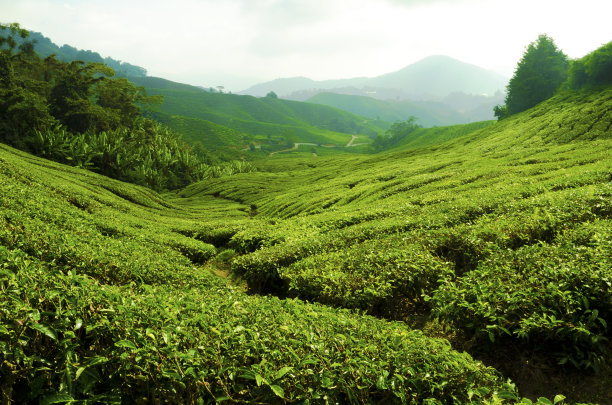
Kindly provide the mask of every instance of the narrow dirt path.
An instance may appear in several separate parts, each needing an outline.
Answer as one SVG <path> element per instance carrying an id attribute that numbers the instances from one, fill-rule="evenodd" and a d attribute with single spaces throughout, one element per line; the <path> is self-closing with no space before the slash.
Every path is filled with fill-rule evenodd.
<path id="1" fill-rule="evenodd" d="M 278 153 L 291 151 L 296 150 L 297 150 L 300 145 L 304 145 L 317 146 L 317 144 L 313 143 L 296 143 L 290 148 L 272 152 L 268 155 L 271 156 Z"/>
<path id="2" fill-rule="evenodd" d="M 268 156 L 272 156 L 279 153 L 292 151 L 296 150 L 301 146 L 313 146 L 331 147 L 333 148 L 338 146 L 334 145 L 319 145 L 315 143 L 296 143 L 290 148 L 272 152 Z M 344 147 L 347 147 L 363 145 L 366 143 L 362 143 L 356 144 L 353 142 L 360 136 L 356 135 L 352 135 L 351 139 L 349 141 Z M 312 154 L 315 155 L 316 157 L 316 154 Z"/>

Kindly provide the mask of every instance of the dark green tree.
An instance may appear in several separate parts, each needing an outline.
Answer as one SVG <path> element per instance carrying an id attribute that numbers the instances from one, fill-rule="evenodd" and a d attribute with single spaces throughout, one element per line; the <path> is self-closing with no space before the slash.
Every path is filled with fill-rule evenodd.
<path id="1" fill-rule="evenodd" d="M 552 38 L 545 35 L 540 35 L 537 40 L 528 45 L 507 87 L 506 106 L 496 106 L 494 113 L 499 118 L 503 118 L 508 115 L 512 115 L 526 110 L 551 97 L 567 79 L 569 63 L 566 55 L 557 48 Z"/>
<path id="2" fill-rule="evenodd" d="M 266 97 L 271 98 L 277 99 L 278 98 L 277 94 L 273 91 L 271 91 L 266 94 Z"/>
<path id="3" fill-rule="evenodd" d="M 579 89 L 585 87 L 591 87 L 600 85 L 604 85 L 612 83 L 612 41 L 611 41 L 580 59 L 572 61 L 569 71 L 568 87 L 575 89 Z"/>
<path id="4" fill-rule="evenodd" d="M 421 127 L 421 125 L 417 124 L 417 117 L 412 116 L 407 119 L 408 120 L 395 122 L 386 132 L 383 137 L 379 135 L 374 138 L 373 147 L 375 151 L 380 151 L 391 148 L 398 145 L 413 132 Z"/>
<path id="5" fill-rule="evenodd" d="M 40 94 L 42 86 L 38 85 L 26 75 L 16 72 L 16 66 L 20 70 L 32 70 L 31 66 L 35 65 L 37 59 L 33 51 L 32 42 L 24 41 L 28 36 L 28 31 L 21 28 L 17 22 L 9 25 L 0 25 L 0 29 L 5 34 L 0 36 L 0 140 L 21 147 L 25 146 L 25 137 L 33 134 L 35 130 L 44 130 L 53 126 L 56 122 L 50 114 L 46 101 Z M 17 42 L 16 38 L 22 38 L 21 42 Z"/>
<path id="6" fill-rule="evenodd" d="M 141 106 L 157 104 L 163 102 L 163 96 L 148 96 L 144 88 L 136 86 L 125 78 L 105 78 L 97 83 L 95 90 L 95 94 L 97 98 L 97 104 L 105 109 L 114 113 L 115 119 L 123 126 L 128 127 L 132 127 L 141 115 Z"/>
<path id="7" fill-rule="evenodd" d="M 114 75 L 113 70 L 102 64 L 90 63 L 75 61 L 68 64 L 64 64 L 57 74 L 49 99 L 52 114 L 73 133 L 81 133 L 91 129 L 95 130 L 112 128 L 117 126 L 116 117 L 108 111 L 92 102 L 93 86 L 108 76 Z"/>

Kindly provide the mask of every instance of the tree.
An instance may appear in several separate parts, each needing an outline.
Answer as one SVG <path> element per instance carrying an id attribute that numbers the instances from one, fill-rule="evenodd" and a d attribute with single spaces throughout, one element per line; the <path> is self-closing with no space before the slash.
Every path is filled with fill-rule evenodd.
<path id="1" fill-rule="evenodd" d="M 29 66 L 33 63 L 30 59 L 35 58 L 32 42 L 23 40 L 20 45 L 15 38 L 19 37 L 24 40 L 28 37 L 28 31 L 21 28 L 17 22 L 9 25 L 0 25 L 0 141 L 8 143 L 21 148 L 25 147 L 25 139 L 28 135 L 32 135 L 36 130 L 44 130 L 53 126 L 56 122 L 50 113 L 45 99 L 34 90 L 40 90 L 42 86 L 34 85 L 32 80 L 16 71 L 16 67 Z"/>
<path id="2" fill-rule="evenodd" d="M 127 127 L 132 127 L 141 115 L 141 106 L 158 104 L 163 101 L 163 96 L 148 96 L 144 88 L 135 86 L 133 83 L 124 78 L 106 78 L 96 83 L 95 90 L 95 94 L 97 97 L 97 104 L 109 111 L 112 111 L 121 125 Z"/>
<path id="3" fill-rule="evenodd" d="M 494 116 L 499 120 L 506 118 L 508 115 L 508 110 L 507 105 L 496 105 L 493 110 L 494 112 Z"/>
<path id="4" fill-rule="evenodd" d="M 407 119 L 408 120 L 395 122 L 386 132 L 384 136 L 377 135 L 374 139 L 373 146 L 376 151 L 380 151 L 391 148 L 399 144 L 413 132 L 421 127 L 421 125 L 417 124 L 417 117 L 412 116 Z"/>
<path id="5" fill-rule="evenodd" d="M 507 87 L 506 106 L 497 106 L 495 112 L 499 119 L 507 115 L 512 115 L 528 109 L 551 97 L 556 91 L 567 79 L 569 62 L 567 56 L 560 50 L 556 46 L 551 38 L 545 35 L 540 35 L 537 40 L 531 43 L 526 49 Z"/>
<path id="6" fill-rule="evenodd" d="M 612 41 L 611 41 L 580 59 L 572 61 L 569 71 L 568 87 L 575 89 L 579 89 L 585 87 L 591 87 L 600 85 L 604 85 L 612 83 Z"/>
<path id="7" fill-rule="evenodd" d="M 92 100 L 94 85 L 103 80 L 107 76 L 114 76 L 114 71 L 105 65 L 96 63 L 85 63 L 81 61 L 75 61 L 68 64 L 63 64 L 56 74 L 55 83 L 50 93 L 49 101 L 52 114 L 73 133 L 81 133 L 91 129 L 97 130 L 105 127 L 109 121 L 115 121 L 111 127 L 116 127 L 118 123 L 118 118 L 114 117 L 111 111 L 107 111 L 102 107 L 95 104 Z"/>
<path id="8" fill-rule="evenodd" d="M 271 98 L 278 99 L 278 98 L 277 94 L 273 91 L 271 91 L 266 94 L 266 97 Z"/>

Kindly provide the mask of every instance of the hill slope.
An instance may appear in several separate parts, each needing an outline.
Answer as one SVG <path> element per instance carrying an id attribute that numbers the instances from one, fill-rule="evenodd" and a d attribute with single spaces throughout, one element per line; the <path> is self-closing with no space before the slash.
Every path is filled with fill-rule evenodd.
<path id="1" fill-rule="evenodd" d="M 240 229 L 264 226 L 269 222 L 249 219 L 250 207 L 214 197 L 183 198 L 163 197 L 142 188 L 41 159 L 0 145 L 0 344 L 0 390 L 3 400 L 20 403 L 88 401 L 95 403 L 180 402 L 184 403 L 309 401 L 318 402 L 324 397 L 337 402 L 418 401 L 433 397 L 441 401 L 468 401 L 475 386 L 480 398 L 491 398 L 494 391 L 506 390 L 514 396 L 514 388 L 504 383 L 495 371 L 452 349 L 446 341 L 429 337 L 402 324 L 300 301 L 247 295 L 218 276 L 233 253 L 227 246 Z"/>
<path id="2" fill-rule="evenodd" d="M 376 155 L 309 156 L 305 159 L 274 158 L 258 162 L 259 171 L 205 181 L 167 195 L 40 159 L 0 145 L 0 374 L 2 400 L 18 402 L 223 402 L 368 402 L 517 403 L 517 389 L 503 381 L 512 376 L 521 391 L 534 398 L 562 393 L 574 401 L 610 403 L 612 298 L 612 88 L 562 94 L 505 121 L 415 131 L 396 149 Z M 168 83 L 169 109 L 193 99 L 212 110 L 193 108 L 193 112 L 251 128 L 260 118 L 273 117 L 285 127 L 317 131 L 322 107 L 178 89 Z M 250 294 L 222 277 L 228 273 L 245 282 Z M 485 366 L 463 351 L 468 351 L 501 372 Z M 342 133 L 312 132 L 334 138 Z"/>
<path id="3" fill-rule="evenodd" d="M 317 144 L 345 144 L 350 140 L 352 135 L 361 135 L 365 141 L 387 128 L 389 124 L 379 121 L 366 119 L 350 113 L 333 108 L 309 103 L 304 103 L 268 97 L 260 98 L 220 93 L 212 93 L 196 87 L 180 84 L 157 78 L 129 78 L 139 85 L 144 86 L 149 94 L 154 95 L 159 94 L 164 96 L 164 103 L 155 117 L 172 127 L 181 130 L 186 139 L 203 143 L 208 148 L 227 146 L 241 147 L 255 140 L 260 142 L 276 140 L 285 144 L 288 140 L 292 142 L 309 142 Z M 222 126 L 229 132 L 243 135 L 239 141 L 235 135 L 225 139 L 218 137 L 209 138 L 207 134 L 211 126 Z"/>
<path id="4" fill-rule="evenodd" d="M 607 326 L 612 320 L 612 256 L 612 160 L 612 88 L 595 92 L 563 93 L 529 111 L 481 129 L 444 134 L 444 129 L 423 130 L 404 146 L 380 155 L 269 161 L 259 165 L 261 171 L 191 186 L 181 193 L 183 197 L 213 196 L 250 205 L 256 217 L 273 218 L 276 225 L 247 229 L 233 236 L 245 254 L 232 261 L 232 272 L 247 281 L 250 291 L 302 298 L 331 305 L 365 310 L 378 315 L 417 324 L 430 316 L 457 333 L 446 335 L 454 344 L 490 362 L 518 381 L 519 387 L 535 396 L 561 392 L 579 400 L 606 403 L 612 399 L 601 381 L 610 376 L 610 352 L 605 342 L 612 337 Z M 580 369 L 608 369 L 600 381 L 559 370 L 558 362 Z M 447 143 L 422 144 L 425 133 L 436 134 Z M 522 357 L 531 352 L 538 352 L 539 359 Z M 602 389 L 584 394 L 599 383 Z"/>

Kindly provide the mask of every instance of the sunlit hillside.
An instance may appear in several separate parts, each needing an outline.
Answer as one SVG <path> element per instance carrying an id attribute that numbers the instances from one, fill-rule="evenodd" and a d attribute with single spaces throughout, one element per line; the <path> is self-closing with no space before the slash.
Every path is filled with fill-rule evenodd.
<path id="1" fill-rule="evenodd" d="M 353 135 L 358 137 L 360 143 L 370 143 L 370 138 L 382 133 L 391 125 L 383 121 L 361 117 L 338 109 L 326 106 L 278 99 L 277 97 L 266 97 L 258 98 L 250 96 L 227 94 L 184 85 L 157 78 L 146 77 L 140 78 L 129 78 L 139 85 L 144 86 L 150 95 L 163 95 L 165 101 L 152 116 L 179 132 L 190 142 L 202 144 L 206 149 L 222 153 L 237 149 L 244 156 L 242 149 L 249 150 L 249 145 L 258 146 L 254 148 L 269 153 L 285 149 L 287 144 L 306 143 L 317 145 L 344 146 L 350 141 Z"/>
<path id="2" fill-rule="evenodd" d="M 612 89 L 590 92 L 564 93 L 528 111 L 492 125 L 430 130 L 427 141 L 423 132 L 396 149 L 381 154 L 292 157 L 272 156 L 256 164 L 259 171 L 207 180 L 165 195 L 79 169 L 67 167 L 2 146 L 0 152 L 1 197 L 0 348 L 3 398 L 19 402 L 146 402 L 283 401 L 480 403 L 486 400 L 514 403 L 523 395 L 561 400 L 561 394 L 578 401 L 609 403 L 609 325 L 612 320 L 612 171 L 611 150 Z M 511 376 L 519 386 L 504 383 Z M 462 351 L 482 359 L 489 368 Z"/>

